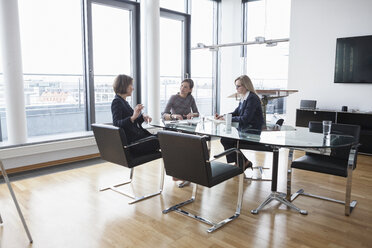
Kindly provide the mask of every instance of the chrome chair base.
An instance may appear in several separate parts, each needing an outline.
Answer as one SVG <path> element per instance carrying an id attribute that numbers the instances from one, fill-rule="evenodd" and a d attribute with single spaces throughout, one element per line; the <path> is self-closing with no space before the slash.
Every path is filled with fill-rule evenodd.
<path id="1" fill-rule="evenodd" d="M 195 201 L 197 189 L 198 184 L 194 184 L 192 196 L 191 198 L 183 202 L 174 205 L 162 211 L 163 214 L 166 214 L 172 211 L 174 211 L 178 213 L 192 218 L 212 226 L 208 229 L 207 230 L 208 234 L 220 228 L 226 224 L 234 220 L 239 217 L 241 209 L 242 204 L 243 188 L 243 172 L 239 177 L 239 183 L 238 198 L 237 207 L 234 215 L 221 221 L 217 223 L 214 222 L 205 218 L 188 212 L 182 209 L 181 208 L 181 207 L 186 205 Z"/>
<path id="2" fill-rule="evenodd" d="M 141 196 L 135 196 L 126 192 L 123 191 L 117 188 L 118 187 L 128 184 L 129 184 L 132 182 L 133 174 L 134 169 L 132 167 L 130 174 L 130 180 L 126 181 L 122 183 L 117 184 L 101 188 L 99 191 L 102 191 L 109 190 L 109 189 L 133 199 L 133 200 L 128 202 L 128 204 L 133 204 L 146 199 L 156 196 L 161 194 L 163 190 L 164 180 L 164 166 L 161 166 L 161 173 L 160 188 L 157 192 Z"/>
<path id="3" fill-rule="evenodd" d="M 297 193 L 292 194 L 290 200 L 291 202 L 295 200 L 297 197 L 301 195 L 315 198 L 329 201 L 337 203 L 344 205 L 346 205 L 345 201 L 338 200 L 331 198 L 325 197 L 304 192 L 304 189 L 301 189 L 296 192 Z M 347 214 L 345 215 L 349 215 L 356 206 L 358 201 L 354 200 L 350 202 L 350 212 Z"/>
<path id="4" fill-rule="evenodd" d="M 261 210 L 273 200 L 279 201 L 279 202 L 296 211 L 303 215 L 307 215 L 309 213 L 305 210 L 302 210 L 286 199 L 286 195 L 285 193 L 277 192 L 272 192 L 259 206 L 259 207 L 251 211 L 252 214 L 258 214 L 260 210 Z"/>
<path id="5" fill-rule="evenodd" d="M 28 237 L 30 243 L 33 243 L 33 240 L 30 232 L 28 228 L 25 220 L 19 205 L 12 187 L 11 185 L 5 169 L 2 162 L 0 160 L 0 168 L 5 181 L 7 185 L 12 198 L 17 210 L 18 214 L 20 218 L 26 233 Z M 2 225 L 3 221 L 0 214 L 0 225 L 1 223 Z"/>
<path id="6" fill-rule="evenodd" d="M 162 193 L 162 190 L 160 190 L 157 192 L 150 194 L 149 194 L 142 196 L 135 196 L 131 194 L 125 192 L 119 189 L 115 188 L 115 186 L 111 186 L 113 187 L 105 188 L 104 190 L 109 189 L 110 189 L 116 192 L 126 196 L 132 199 L 133 199 L 133 201 L 129 201 L 128 204 L 132 204 L 149 198 L 159 195 Z M 103 190 L 99 190 L 102 191 L 104 191 Z"/>

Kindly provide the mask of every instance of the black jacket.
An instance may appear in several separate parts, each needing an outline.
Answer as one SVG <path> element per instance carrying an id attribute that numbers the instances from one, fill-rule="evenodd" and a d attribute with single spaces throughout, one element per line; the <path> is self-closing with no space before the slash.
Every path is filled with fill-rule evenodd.
<path id="1" fill-rule="evenodd" d="M 243 130 L 249 128 L 261 130 L 261 129 L 264 124 L 262 109 L 261 102 L 258 96 L 250 91 L 250 93 L 248 97 L 243 103 L 239 103 L 239 106 L 231 113 L 232 115 L 232 122 L 239 122 L 239 128 Z"/>
<path id="2" fill-rule="evenodd" d="M 133 123 L 130 119 L 134 112 L 128 102 L 121 97 L 116 95 L 112 102 L 111 107 L 112 116 L 113 120 L 113 125 L 118 127 L 123 128 L 127 138 L 128 143 L 131 143 L 135 141 L 146 137 L 152 135 L 148 131 L 144 129 L 141 125 L 144 121 L 142 114 L 138 116 L 138 117 Z"/>

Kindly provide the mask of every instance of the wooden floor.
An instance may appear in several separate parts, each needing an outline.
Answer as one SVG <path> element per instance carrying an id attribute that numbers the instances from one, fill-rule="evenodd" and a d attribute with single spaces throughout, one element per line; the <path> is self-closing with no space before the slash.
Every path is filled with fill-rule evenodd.
<path id="1" fill-rule="evenodd" d="M 253 182 L 245 181 L 242 213 L 239 218 L 213 233 L 206 233 L 207 225 L 176 213 L 162 214 L 161 209 L 186 199 L 191 195 L 191 186 L 180 190 L 170 177 L 166 176 L 163 194 L 133 205 L 128 205 L 129 198 L 112 191 L 98 192 L 100 186 L 120 182 L 129 176 L 129 169 L 97 160 L 93 165 L 16 181 L 12 184 L 35 242 L 30 245 L 5 183 L 0 185 L 0 212 L 4 222 L 0 227 L 0 248 L 45 247 L 51 248 L 82 247 L 96 248 L 118 247 L 271 247 L 372 247 L 372 157 L 359 155 L 357 168 L 353 175 L 352 198 L 359 202 L 350 217 L 345 216 L 343 205 L 305 197 L 298 198 L 294 203 L 308 211 L 308 215 L 304 216 L 290 210 L 276 202 L 272 203 L 257 215 L 251 215 L 250 210 L 255 208 L 270 194 L 270 182 Z M 185 208 L 217 221 L 230 216 L 235 212 L 238 179 L 234 179 L 210 189 L 201 187 L 196 202 Z M 293 191 L 302 187 L 313 193 L 344 199 L 345 184 L 346 179 L 296 170 L 293 176 Z M 161 160 L 136 168 L 133 188 L 137 194 L 153 192 L 158 189 Z M 283 149 L 280 153 L 280 161 L 278 191 L 286 192 L 286 167 L 287 151 Z M 247 152 L 247 156 L 256 164 L 261 163 L 270 166 L 272 158 L 271 154 Z M 213 153 L 223 150 L 222 146 L 217 142 L 213 142 Z M 131 190 L 131 186 L 124 186 L 124 190 Z"/>

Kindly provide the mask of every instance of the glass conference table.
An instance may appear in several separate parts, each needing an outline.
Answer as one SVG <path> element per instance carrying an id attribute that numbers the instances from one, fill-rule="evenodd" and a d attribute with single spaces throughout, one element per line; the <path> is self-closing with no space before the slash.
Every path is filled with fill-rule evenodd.
<path id="1" fill-rule="evenodd" d="M 203 118 L 203 120 L 196 119 L 179 121 L 153 121 L 150 126 L 171 130 L 201 135 L 205 135 L 215 137 L 236 139 L 238 148 L 240 141 L 248 141 L 272 147 L 273 152 L 272 173 L 271 194 L 256 208 L 250 212 L 257 215 L 259 211 L 273 200 L 275 200 L 302 214 L 307 214 L 307 211 L 300 209 L 290 202 L 290 189 L 287 189 L 287 193 L 277 192 L 277 186 L 279 151 L 280 148 L 289 148 L 288 161 L 288 169 L 293 159 L 293 150 L 298 149 L 311 149 L 320 153 L 329 154 L 331 148 L 348 146 L 353 145 L 350 154 L 355 154 L 355 146 L 358 144 L 352 136 L 342 135 L 336 135 L 332 134 L 327 137 L 320 133 L 309 132 L 309 128 L 294 128 L 290 126 L 267 125 L 263 130 L 251 129 L 241 129 L 234 123 L 230 126 L 226 126 L 225 122 L 216 120 Z"/>

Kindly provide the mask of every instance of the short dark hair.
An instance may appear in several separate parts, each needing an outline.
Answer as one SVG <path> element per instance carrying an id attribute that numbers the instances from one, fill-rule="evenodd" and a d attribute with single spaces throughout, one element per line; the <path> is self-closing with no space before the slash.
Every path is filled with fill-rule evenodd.
<path id="1" fill-rule="evenodd" d="M 119 74 L 121 75 L 116 76 L 115 80 L 114 78 L 113 89 L 116 94 L 123 94 L 127 93 L 127 89 L 129 85 L 133 83 L 133 78 L 129 76 L 124 74 Z"/>
<path id="2" fill-rule="evenodd" d="M 191 78 L 188 78 L 184 79 L 181 83 L 181 84 L 185 82 L 189 84 L 190 90 L 192 90 L 194 86 L 194 83 L 192 79 Z M 189 92 L 188 95 L 191 95 L 191 92 Z"/>
<path id="3" fill-rule="evenodd" d="M 190 88 L 191 90 L 194 86 L 194 83 L 192 79 L 190 78 L 186 78 L 188 79 L 184 79 L 181 83 L 181 84 L 185 82 L 189 83 Z"/>

